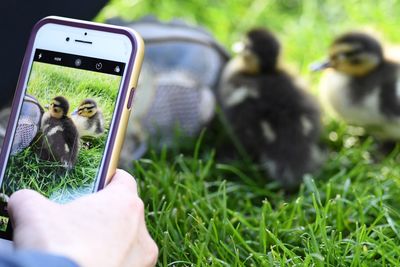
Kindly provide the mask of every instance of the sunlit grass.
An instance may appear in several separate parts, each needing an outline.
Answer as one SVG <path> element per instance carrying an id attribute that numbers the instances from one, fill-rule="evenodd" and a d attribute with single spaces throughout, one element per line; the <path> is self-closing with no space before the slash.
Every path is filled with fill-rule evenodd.
<path id="1" fill-rule="evenodd" d="M 60 162 L 52 162 L 41 160 L 35 152 L 34 144 L 16 155 L 11 157 L 7 168 L 2 190 L 8 195 L 21 188 L 31 188 L 47 196 L 56 201 L 62 202 L 74 198 L 78 195 L 92 191 L 94 183 L 103 154 L 108 130 L 106 128 L 106 133 L 98 138 L 89 140 L 89 147 L 87 141 L 80 141 L 80 147 L 77 162 L 73 168 L 67 171 Z M 114 109 L 115 102 L 118 92 L 120 76 L 116 76 L 51 65 L 42 63 L 34 63 L 27 89 L 27 94 L 34 96 L 45 110 L 51 99 L 57 96 L 64 96 L 68 101 L 70 105 L 69 115 L 84 99 L 89 98 L 95 99 L 105 118 L 105 125 L 109 126 Z"/>
<path id="2" fill-rule="evenodd" d="M 160 249 L 159 266 L 398 266 L 400 259 L 400 168 L 397 148 L 391 155 L 383 156 L 378 153 L 376 141 L 371 137 L 360 135 L 350 127 L 325 117 L 325 129 L 323 139 L 329 151 L 329 158 L 319 174 L 306 179 L 297 193 L 289 195 L 280 190 L 252 165 L 242 162 L 219 162 L 216 158 L 218 143 L 224 138 L 214 138 L 213 131 L 205 131 L 204 140 L 192 143 L 192 149 L 173 149 L 149 153 L 141 160 L 135 163 L 132 170 L 138 181 L 141 194 L 147 206 L 148 226 Z M 201 0 L 181 1 L 145 1 L 113 0 L 98 17 L 100 21 L 113 16 L 120 16 L 129 20 L 152 14 L 163 20 L 183 17 L 187 22 L 205 27 L 223 44 L 229 49 L 234 41 L 238 40 L 246 30 L 254 26 L 265 26 L 276 32 L 283 45 L 283 61 L 288 64 L 309 83 L 309 90 L 316 94 L 320 74 L 309 72 L 309 65 L 325 57 L 330 43 L 337 34 L 354 29 L 368 29 L 379 33 L 381 39 L 394 43 L 400 43 L 399 17 L 400 0 L 376 1 L 350 1 L 319 0 L 309 1 L 289 0 L 285 1 L 271 0 L 205 1 Z"/>

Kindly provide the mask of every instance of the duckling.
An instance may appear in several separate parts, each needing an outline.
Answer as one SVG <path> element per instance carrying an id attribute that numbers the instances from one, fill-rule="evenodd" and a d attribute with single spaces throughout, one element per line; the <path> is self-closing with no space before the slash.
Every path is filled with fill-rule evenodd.
<path id="1" fill-rule="evenodd" d="M 78 132 L 72 120 L 68 117 L 69 105 L 67 99 L 62 96 L 58 96 L 53 98 L 48 108 L 48 111 L 44 113 L 41 122 L 41 134 L 38 141 L 36 143 L 36 152 L 41 159 L 56 162 L 61 162 L 66 169 L 72 169 L 76 162 L 79 148 L 79 137 Z"/>
<path id="2" fill-rule="evenodd" d="M 322 164 L 322 152 L 318 145 L 321 127 L 320 120 L 320 111 L 317 102 L 296 83 L 293 78 L 284 71 L 278 68 L 278 59 L 280 51 L 280 44 L 273 34 L 265 29 L 257 28 L 248 32 L 239 52 L 235 57 L 228 62 L 223 72 L 218 92 L 219 99 L 226 118 L 234 134 L 250 157 L 258 162 L 264 170 L 268 172 L 271 177 L 277 180 L 288 189 L 295 189 L 302 180 L 303 175 L 314 171 Z"/>
<path id="3" fill-rule="evenodd" d="M 332 44 L 329 51 L 329 58 L 326 62 L 314 66 L 314 70 L 318 70 L 327 69 L 321 79 L 320 87 L 322 100 L 334 114 L 341 118 L 347 123 L 362 127 L 368 132 L 379 139 L 388 142 L 400 139 L 400 65 L 384 58 L 383 50 L 381 45 L 376 39 L 369 35 L 358 32 L 350 32 L 338 37 Z"/>
<path id="4" fill-rule="evenodd" d="M 81 103 L 77 110 L 73 112 L 71 117 L 75 124 L 78 130 L 80 137 L 98 137 L 102 135 L 105 131 L 104 126 L 104 119 L 103 115 L 98 106 L 95 100 L 91 99 L 84 99 Z"/>

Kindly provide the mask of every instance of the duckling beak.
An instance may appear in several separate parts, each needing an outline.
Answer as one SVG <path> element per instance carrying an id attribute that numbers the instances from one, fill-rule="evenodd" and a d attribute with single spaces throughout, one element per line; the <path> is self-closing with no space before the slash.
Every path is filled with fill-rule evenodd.
<path id="1" fill-rule="evenodd" d="M 310 70 L 313 72 L 320 71 L 327 68 L 331 67 L 331 65 L 330 61 L 327 60 L 327 61 L 322 62 L 314 63 L 310 66 Z"/>
<path id="2" fill-rule="evenodd" d="M 239 42 L 235 42 L 232 47 L 232 51 L 237 54 L 241 53 L 245 50 L 245 46 L 244 42 L 240 41 Z"/>

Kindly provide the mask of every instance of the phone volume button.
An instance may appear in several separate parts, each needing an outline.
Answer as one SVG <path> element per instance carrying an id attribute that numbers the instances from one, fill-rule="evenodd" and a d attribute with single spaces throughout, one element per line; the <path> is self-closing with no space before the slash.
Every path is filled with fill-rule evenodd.
<path id="1" fill-rule="evenodd" d="M 128 102 L 127 104 L 127 108 L 130 109 L 132 106 L 133 98 L 135 93 L 135 89 L 133 86 L 130 90 Z"/>

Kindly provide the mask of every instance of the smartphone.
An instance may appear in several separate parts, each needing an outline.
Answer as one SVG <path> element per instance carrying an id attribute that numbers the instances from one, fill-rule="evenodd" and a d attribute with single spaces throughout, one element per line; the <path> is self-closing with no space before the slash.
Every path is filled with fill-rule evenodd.
<path id="1" fill-rule="evenodd" d="M 12 240 L 12 226 L 7 210 L 7 202 L 10 195 L 20 189 L 27 188 L 35 190 L 56 202 L 63 203 L 76 198 L 81 195 L 97 191 L 104 187 L 115 173 L 136 86 L 144 54 L 144 45 L 140 36 L 131 29 L 58 17 L 47 17 L 38 22 L 34 27 L 27 48 L 13 102 L 11 114 L 0 159 L 0 239 L 5 240 Z"/>

